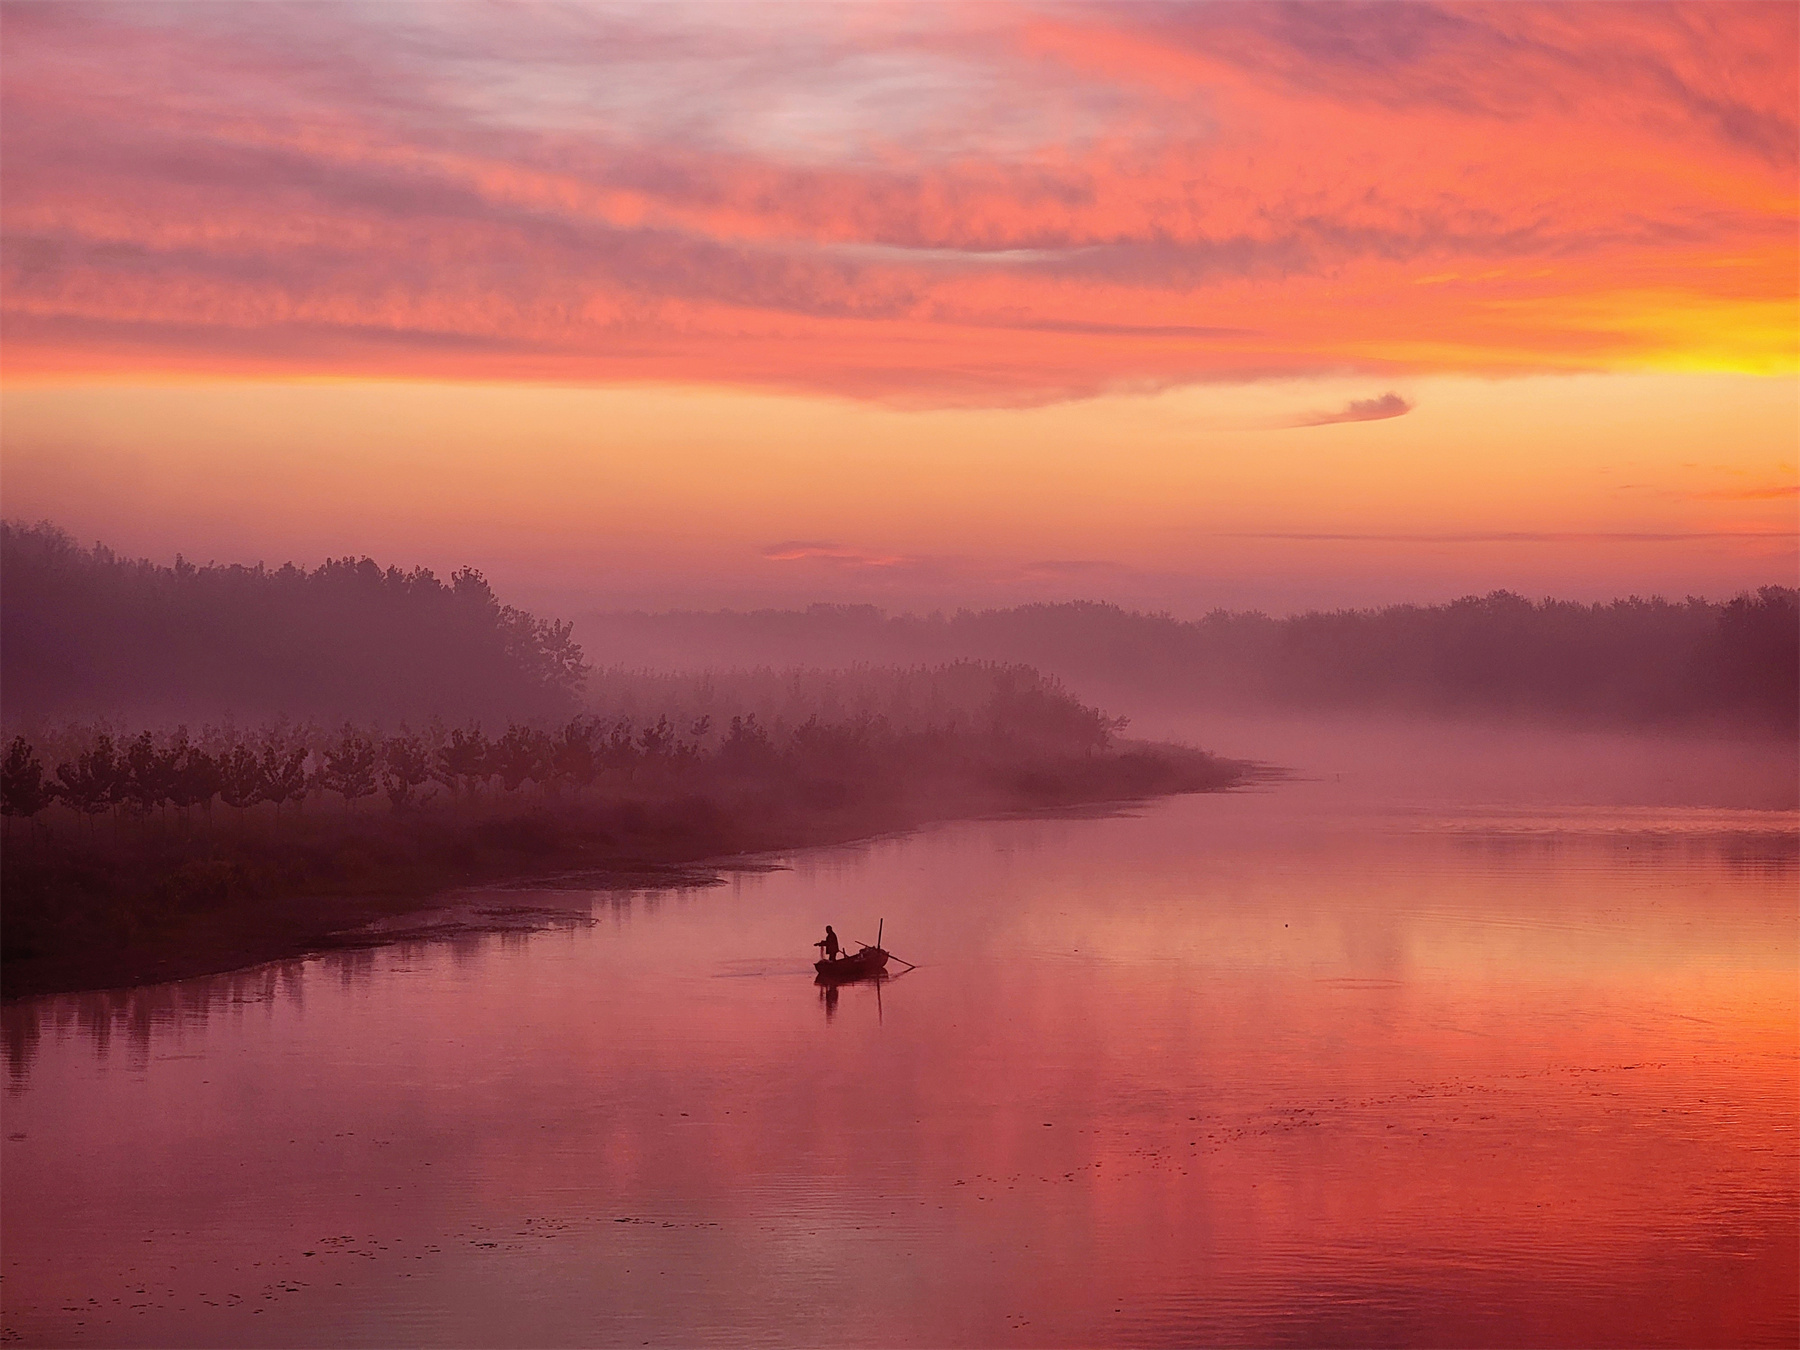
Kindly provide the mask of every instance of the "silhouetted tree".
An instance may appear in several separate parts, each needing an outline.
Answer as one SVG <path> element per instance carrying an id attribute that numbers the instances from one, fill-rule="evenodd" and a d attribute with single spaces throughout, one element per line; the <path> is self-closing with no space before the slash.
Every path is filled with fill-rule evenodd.
<path id="1" fill-rule="evenodd" d="M 1027 742 L 1042 748 L 1090 754 L 1108 747 L 1114 723 L 1098 710 L 1067 696 L 1058 683 L 1044 681 L 1033 672 L 1034 679 L 1025 682 L 1003 675 L 987 709 L 993 736 Z"/>
<path id="2" fill-rule="evenodd" d="M 638 744 L 643 762 L 650 765 L 658 764 L 671 753 L 676 731 L 665 715 L 659 715 L 657 722 L 642 729 L 638 737 Z"/>
<path id="3" fill-rule="evenodd" d="M 172 765 L 168 756 L 157 747 L 151 733 L 145 730 L 127 744 L 124 759 L 125 774 L 122 783 L 121 797 L 137 815 L 148 815 L 168 802 L 172 776 Z"/>
<path id="4" fill-rule="evenodd" d="M 50 784 L 46 782 L 44 767 L 32 746 L 21 736 L 15 736 L 4 760 L 0 765 L 0 812 L 7 818 L 19 817 L 29 821 L 54 801 L 55 795 Z"/>
<path id="5" fill-rule="evenodd" d="M 493 744 L 490 762 L 494 772 L 499 775 L 506 792 L 516 792 L 527 779 L 541 783 L 547 778 L 547 763 L 551 752 L 548 737 L 528 727 L 512 723 L 501 738 Z"/>
<path id="6" fill-rule="evenodd" d="M 843 780 L 865 777 L 872 771 L 876 744 L 888 730 L 884 723 L 866 716 L 847 722 L 825 722 L 815 715 L 793 730 L 790 739 L 790 752 L 794 761 L 809 770 L 827 774 Z"/>
<path id="7" fill-rule="evenodd" d="M 688 731 L 693 740 L 676 739 L 671 750 L 671 762 L 678 771 L 685 772 L 696 768 L 704 758 L 703 741 L 711 726 L 711 716 L 703 716 L 689 722 Z"/>
<path id="8" fill-rule="evenodd" d="M 431 779 L 432 755 L 422 740 L 417 736 L 404 732 L 385 741 L 382 750 L 381 773 L 382 785 L 394 809 L 399 812 L 413 803 L 416 789 Z"/>
<path id="9" fill-rule="evenodd" d="M 177 795 L 185 746 L 172 743 L 158 750 L 155 772 L 160 785 L 161 806 L 179 805 Z M 164 810 L 164 820 L 166 824 L 167 814 Z"/>
<path id="10" fill-rule="evenodd" d="M 78 818 L 90 820 L 114 804 L 120 789 L 121 769 L 111 737 L 103 733 L 96 737 L 93 749 L 77 755 L 75 762 L 59 764 L 55 789 L 57 797 L 77 813 Z"/>
<path id="11" fill-rule="evenodd" d="M 747 773 L 763 769 L 776 758 L 776 751 L 765 728 L 759 724 L 756 716 L 753 712 L 747 716 L 732 716 L 728 731 L 717 752 L 721 763 L 733 771 Z"/>
<path id="12" fill-rule="evenodd" d="M 266 799 L 267 784 L 261 759 L 247 744 L 239 743 L 222 757 L 219 765 L 221 777 L 220 798 L 224 803 L 238 811 L 241 825 L 249 808 Z"/>
<path id="13" fill-rule="evenodd" d="M 594 782 L 599 766 L 593 742 L 598 730 L 597 723 L 578 718 L 568 723 L 554 739 L 549 769 L 551 781 L 568 784 L 577 793 Z"/>
<path id="14" fill-rule="evenodd" d="M 171 751 L 173 766 L 169 794 L 172 803 L 185 815 L 190 815 L 194 806 L 204 807 L 210 817 L 212 800 L 223 787 L 223 775 L 218 761 L 203 749 L 189 744 L 186 729 L 179 728 Z"/>
<path id="15" fill-rule="evenodd" d="M 305 767 L 308 752 L 304 746 L 290 748 L 282 745 L 272 736 L 264 745 L 260 762 L 264 797 L 274 805 L 278 821 L 281 807 L 287 800 L 298 804 L 304 800 L 308 789 L 308 777 Z"/>
<path id="16" fill-rule="evenodd" d="M 619 718 L 610 725 L 600 752 L 601 761 L 606 768 L 619 771 L 629 776 L 634 769 L 640 757 L 634 738 L 632 721 L 628 718 Z"/>
<path id="17" fill-rule="evenodd" d="M 437 751 L 438 778 L 459 795 L 472 795 L 489 774 L 488 764 L 491 748 L 478 723 L 466 729 L 457 728 L 450 731 L 445 742 Z"/>
<path id="18" fill-rule="evenodd" d="M 324 764 L 318 775 L 319 784 L 343 797 L 346 813 L 353 801 L 373 794 L 377 786 L 377 750 L 372 741 L 347 724 L 340 731 L 337 743 L 325 751 Z"/>
<path id="19" fill-rule="evenodd" d="M 1749 714 L 1791 733 L 1800 722 L 1800 590 L 1765 586 L 1756 593 L 1738 596 L 1722 609 L 1714 635 L 1701 654 L 1701 685 L 1712 701 Z"/>

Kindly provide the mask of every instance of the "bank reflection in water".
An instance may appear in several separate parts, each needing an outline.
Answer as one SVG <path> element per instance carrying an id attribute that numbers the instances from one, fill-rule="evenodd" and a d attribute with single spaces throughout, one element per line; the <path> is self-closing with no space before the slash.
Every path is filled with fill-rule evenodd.
<path id="1" fill-rule="evenodd" d="M 1792 1343 L 1797 1315 L 1795 868 L 1791 815 L 1602 814 L 1574 830 L 1485 818 L 1298 819 L 1276 795 L 1175 801 L 1127 819 L 989 822 L 795 859 L 796 868 L 634 908 L 597 899 L 604 922 L 572 930 L 353 953 L 210 980 L 7 1007 L 7 1328 L 24 1338 L 101 1344 L 758 1342 L 842 1344 L 841 1305 L 853 1290 L 859 1342 L 902 1344 L 1289 1342 Z M 827 921 L 848 932 L 879 914 L 906 933 L 919 970 L 887 985 L 813 986 L 808 944 Z"/>

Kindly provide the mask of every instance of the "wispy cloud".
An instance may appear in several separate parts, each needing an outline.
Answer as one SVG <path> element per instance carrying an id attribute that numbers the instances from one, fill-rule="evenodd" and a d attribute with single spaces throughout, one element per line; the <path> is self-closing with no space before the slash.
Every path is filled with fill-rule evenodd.
<path id="1" fill-rule="evenodd" d="M 830 541 L 788 540 L 766 546 L 760 554 L 767 561 L 788 564 L 803 564 L 870 584 L 885 585 L 891 579 L 904 579 L 907 583 L 953 586 L 1019 586 L 1061 594 L 1138 575 L 1129 568 L 1105 559 L 1045 559 L 1022 561 L 1006 558 L 886 553 Z"/>
<path id="2" fill-rule="evenodd" d="M 765 547 L 761 554 L 766 560 L 778 562 L 811 562 L 847 570 L 887 569 L 919 566 L 923 560 L 907 555 L 870 553 L 828 542 L 806 541 L 785 541 Z"/>
<path id="3" fill-rule="evenodd" d="M 1692 500 L 1757 501 L 1780 500 L 1800 496 L 1800 485 L 1790 484 L 1715 490 L 1684 494 Z"/>
<path id="4" fill-rule="evenodd" d="M 1027 5 L 1004 7 L 836 6 L 756 9 L 753 21 L 729 7 L 12 6 L 0 59 L 0 300 L 10 373 L 164 369 L 770 386 L 898 402 L 1012 405 L 1105 392 L 1267 376 L 1664 367 L 1791 368 L 1795 8 L 1776 5 L 1566 7 Z M 1407 411 L 1393 394 L 1290 425 L 1369 420 Z"/>
<path id="5" fill-rule="evenodd" d="M 1383 533 L 1321 532 L 1238 532 L 1225 537 L 1308 542 L 1367 542 L 1417 544 L 1537 544 L 1652 543 L 1739 539 L 1793 539 L 1800 531 L 1762 530 L 1715 531 L 1511 531 L 1448 533 L 1401 532 Z"/>
<path id="6" fill-rule="evenodd" d="M 1126 570 L 1119 564 L 1105 560 L 1074 559 L 1070 560 L 1042 560 L 1023 563 L 1017 571 L 1022 579 L 1037 580 L 1084 580 L 1090 578 L 1103 578 Z"/>
<path id="7" fill-rule="evenodd" d="M 1415 404 L 1395 392 L 1390 391 L 1377 397 L 1351 401 L 1337 410 L 1306 413 L 1277 421 L 1274 425 L 1281 428 L 1298 428 L 1389 419 L 1405 415 L 1414 409 Z"/>

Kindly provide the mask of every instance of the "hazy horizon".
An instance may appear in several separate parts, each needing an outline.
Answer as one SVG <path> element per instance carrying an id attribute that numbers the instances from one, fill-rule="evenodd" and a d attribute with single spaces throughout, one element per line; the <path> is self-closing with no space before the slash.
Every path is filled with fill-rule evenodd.
<path id="1" fill-rule="evenodd" d="M 584 0 L 0 1 L 0 759 L 6 1256 L 0 1342 L 39 1345 L 1000 1346 L 1794 1344 L 1800 1332 L 1800 927 L 1800 5 L 1749 0 Z"/>
<path id="2" fill-rule="evenodd" d="M 1795 284 L 1796 14 L 1782 5 L 1511 7 L 1024 4 L 959 8 L 900 4 L 758 7 L 676 4 L 536 11 L 507 20 L 485 7 L 6 5 L 0 169 L 6 374 L 0 404 L 6 511 L 152 558 L 311 559 L 362 553 L 446 571 L 468 563 L 531 609 L 781 607 L 820 601 L 918 609 L 1084 598 L 1179 612 L 1379 605 L 1509 589 L 1532 596 L 1723 595 L 1795 578 L 1800 477 Z"/>
<path id="3" fill-rule="evenodd" d="M 1194 621 L 1218 610 L 1265 613 L 1277 619 L 1322 611 L 1379 609 L 1399 605 L 1438 605 L 1504 591 L 1531 599 L 1593 604 L 1629 599 L 1722 601 L 1769 586 L 1793 586 L 1796 576 L 1780 566 L 1734 568 L 1730 576 L 1673 576 L 1663 584 L 1609 586 L 1602 578 L 1559 584 L 1529 568 L 1479 570 L 1465 586 L 1439 575 L 1380 590 L 1367 578 L 1256 579 L 1140 578 L 1118 582 L 1023 580 L 974 585 L 964 582 L 848 578 L 782 583 L 721 579 L 689 585 L 648 588 L 628 577 L 601 585 L 571 573 L 548 575 L 521 569 L 506 556 L 443 544 L 428 550 L 389 550 L 366 542 L 371 536 L 339 536 L 306 552 L 299 546 L 288 549 L 159 539 L 156 547 L 129 546 L 124 542 L 144 532 L 126 529 L 113 536 L 80 531 L 65 519 L 8 509 L 6 519 L 14 526 L 46 524 L 62 530 L 83 548 L 105 547 L 122 558 L 172 567 L 178 558 L 195 565 L 312 569 L 344 558 L 367 559 L 408 572 L 421 566 L 444 578 L 467 566 L 480 571 L 511 604 L 575 623 L 632 614 L 801 611 L 817 606 L 873 607 L 892 617 L 1041 604 L 1089 603 Z M 1068 572 L 1106 570 L 1065 567 Z"/>
<path id="4" fill-rule="evenodd" d="M 345 556 L 313 567 L 146 561 L 83 546 L 55 526 L 0 523 L 0 719 L 14 728 L 57 717 L 207 723 L 225 714 L 307 719 L 495 719 L 548 725 L 579 712 L 675 711 L 640 707 L 641 680 L 630 676 L 621 700 L 616 672 L 674 672 L 710 680 L 736 671 L 942 669 L 970 660 L 1050 676 L 1084 699 L 1128 715 L 1181 707 L 1523 719 L 1578 726 L 1711 728 L 1792 737 L 1800 702 L 1800 593 L 1771 585 L 1724 601 L 1619 599 L 1588 605 L 1495 592 L 1438 605 L 1306 611 L 1290 617 L 1217 609 L 1197 620 L 1091 602 L 890 613 L 872 605 L 815 605 L 800 609 L 588 613 L 580 622 L 520 608 L 471 567 L 444 574 Z M 677 717 L 725 719 L 751 709 L 706 700 Z"/>

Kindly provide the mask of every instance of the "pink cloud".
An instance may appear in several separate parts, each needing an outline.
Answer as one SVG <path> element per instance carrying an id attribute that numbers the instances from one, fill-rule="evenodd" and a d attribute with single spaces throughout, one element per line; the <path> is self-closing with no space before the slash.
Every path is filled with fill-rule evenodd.
<path id="1" fill-rule="evenodd" d="M 9 7 L 0 59 L 0 308 L 13 372 L 105 370 L 729 383 L 928 404 L 1012 404 L 1200 381 L 1314 373 L 1616 368 L 1749 328 L 1683 319 L 1710 306 L 1786 302 L 1792 290 L 1795 13 L 1790 6 L 1167 6 L 822 7 L 803 12 L 656 5 L 632 10 L 98 5 Z M 1595 305 L 1627 308 L 1596 324 Z"/>
<path id="2" fill-rule="evenodd" d="M 1290 428 L 1313 427 L 1350 422 L 1360 422 L 1389 419 L 1404 415 L 1412 411 L 1415 405 L 1397 393 L 1391 391 L 1377 397 L 1351 401 L 1336 411 L 1306 413 L 1278 422 L 1278 426 Z"/>

